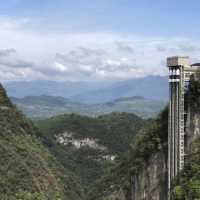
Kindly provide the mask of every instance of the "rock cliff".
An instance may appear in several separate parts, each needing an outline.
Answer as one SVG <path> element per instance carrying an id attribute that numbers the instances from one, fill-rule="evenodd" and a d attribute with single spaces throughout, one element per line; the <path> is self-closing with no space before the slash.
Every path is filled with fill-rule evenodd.
<path id="1" fill-rule="evenodd" d="M 114 169 L 111 169 L 110 173 L 97 182 L 95 187 L 93 189 L 89 194 L 89 200 L 167 200 L 167 155 L 168 115 L 168 110 L 167 108 L 158 116 L 159 117 L 155 120 L 150 121 L 149 125 L 141 130 L 134 139 L 129 151 L 125 156 L 123 161 L 117 164 Z"/>
<path id="2" fill-rule="evenodd" d="M 131 200 L 167 200 L 166 196 L 167 192 L 166 188 L 167 182 L 167 169 L 166 156 L 164 152 L 159 152 L 154 155 L 147 161 L 141 167 L 136 174 L 131 177 Z"/>

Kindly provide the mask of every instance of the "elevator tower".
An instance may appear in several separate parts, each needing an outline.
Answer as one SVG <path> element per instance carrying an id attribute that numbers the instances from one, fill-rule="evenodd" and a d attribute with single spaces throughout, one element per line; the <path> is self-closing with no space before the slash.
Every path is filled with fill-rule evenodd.
<path id="1" fill-rule="evenodd" d="M 184 167 L 185 147 L 185 130 L 186 124 L 185 126 L 187 116 L 187 112 L 184 107 L 184 102 L 185 92 L 189 84 L 190 77 L 197 69 L 194 64 L 190 66 L 188 57 L 180 57 L 176 56 L 167 58 L 167 66 L 169 69 L 169 109 L 168 132 L 168 189 L 170 193 L 171 187 L 171 182 L 178 174 Z M 170 194 L 169 197 L 170 200 Z"/>

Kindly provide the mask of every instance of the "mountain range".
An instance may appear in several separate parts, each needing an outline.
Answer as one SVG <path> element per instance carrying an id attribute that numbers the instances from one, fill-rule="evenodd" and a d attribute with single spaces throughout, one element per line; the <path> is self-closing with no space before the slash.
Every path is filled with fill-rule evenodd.
<path id="1" fill-rule="evenodd" d="M 168 85 L 166 77 L 158 76 L 146 76 L 148 77 L 139 78 L 117 81 L 107 81 L 85 82 L 59 82 L 43 80 L 39 80 L 23 82 L 11 82 L 3 83 L 6 89 L 9 96 L 20 98 L 28 96 L 39 96 L 43 95 L 52 96 L 59 96 L 70 99 L 71 101 L 80 103 L 91 104 L 106 103 L 122 97 L 142 96 L 146 99 L 159 100 L 168 100 Z"/>
<path id="2" fill-rule="evenodd" d="M 154 117 L 163 109 L 166 104 L 166 101 L 144 99 L 146 98 L 138 96 L 130 97 L 122 97 L 109 102 L 96 104 L 88 104 L 78 103 L 63 97 L 49 96 L 43 95 L 41 96 L 28 96 L 23 98 L 19 98 L 11 97 L 11 101 L 30 118 L 47 118 L 58 115 L 68 113 L 68 114 L 73 113 L 94 117 L 115 112 L 122 112 L 133 113 L 143 118 L 149 118 Z"/>
<path id="3" fill-rule="evenodd" d="M 104 102 L 112 101 L 121 97 L 141 96 L 147 99 L 156 100 L 167 100 L 168 98 L 168 82 L 166 77 L 156 76 L 146 76 L 148 77 L 132 79 L 123 81 L 116 82 L 113 84 L 103 88 L 94 90 L 93 91 L 83 92 L 77 95 L 70 97 L 72 100 L 84 103 L 94 104 L 95 103 L 106 103 Z"/>

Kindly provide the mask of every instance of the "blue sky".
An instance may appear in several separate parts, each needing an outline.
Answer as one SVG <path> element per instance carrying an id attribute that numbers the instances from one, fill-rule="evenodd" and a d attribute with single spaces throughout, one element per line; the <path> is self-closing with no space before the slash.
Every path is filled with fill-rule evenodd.
<path id="1" fill-rule="evenodd" d="M 165 57 L 173 54 L 190 55 L 195 62 L 199 58 L 200 12 L 199 13 L 200 2 L 196 0 L 189 1 L 185 0 L 168 1 L 160 0 L 141 0 L 139 1 L 129 0 L 35 0 L 7 0 L 0 3 L 0 26 L 3 28 L 0 31 L 0 36 L 3 41 L 0 47 L 0 78 L 7 80 L 38 79 L 77 80 L 83 79 L 92 80 L 97 78 L 102 79 L 116 79 L 133 78 L 139 76 L 144 76 L 153 74 L 158 75 L 163 75 L 167 73 L 163 66 L 165 61 Z"/>
<path id="2" fill-rule="evenodd" d="M 170 0 L 166 1 L 162 0 L 143 0 L 139 1 L 131 0 L 55 0 L 7 0 L 1 2 L 0 9 L 0 13 L 5 16 L 33 18 L 39 20 L 44 20 L 49 24 L 54 24 L 58 23 L 64 27 L 70 27 L 77 31 L 111 31 L 123 33 L 132 33 L 145 35 L 162 36 L 175 36 L 179 35 L 181 36 L 196 37 L 200 34 L 199 23 L 200 14 L 199 10 L 200 6 L 200 2 L 197 0 L 187 1 L 189 0 Z"/>

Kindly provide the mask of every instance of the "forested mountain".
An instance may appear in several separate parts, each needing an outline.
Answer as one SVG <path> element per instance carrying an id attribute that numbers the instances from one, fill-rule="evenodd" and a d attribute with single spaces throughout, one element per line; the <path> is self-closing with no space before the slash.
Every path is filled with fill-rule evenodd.
<path id="1" fill-rule="evenodd" d="M 43 136 L 47 141 L 51 141 L 52 146 L 50 148 L 51 150 L 62 163 L 65 167 L 70 169 L 80 176 L 83 183 L 86 187 L 90 186 L 107 171 L 109 167 L 115 165 L 116 161 L 129 149 L 129 145 L 140 128 L 148 123 L 148 122 L 140 118 L 133 114 L 121 113 L 111 113 L 113 114 L 92 118 L 73 114 L 69 115 L 62 115 L 45 120 L 37 121 L 36 124 L 44 135 Z"/>
<path id="2" fill-rule="evenodd" d="M 200 121 L 199 123 L 200 115 L 200 73 L 198 72 L 197 76 L 191 78 L 189 89 L 185 97 L 185 106 L 188 111 L 185 141 L 185 164 L 184 168 L 172 182 L 172 189 L 168 193 L 167 180 L 168 147 L 167 143 L 168 139 L 168 107 L 154 120 L 147 126 L 141 129 L 132 142 L 130 150 L 118 164 L 110 169 L 101 179 L 96 182 L 88 194 L 87 199 L 92 200 L 118 200 L 116 199 L 125 200 L 134 199 L 138 200 L 143 199 L 155 199 L 164 200 L 168 199 L 168 194 L 171 196 L 171 200 L 195 200 L 200 199 Z"/>
<path id="3" fill-rule="evenodd" d="M 7 97 L 4 89 L 0 86 L 0 163 L 1 167 L 0 180 L 0 199 L 7 200 L 46 200 L 51 199 L 60 200 L 81 200 L 85 199 L 90 200 L 111 200 L 148 199 L 150 198 L 167 200 L 167 159 L 168 109 L 167 107 L 160 113 L 156 119 L 145 120 L 133 114 L 123 113 L 113 113 L 96 117 L 90 117 L 73 114 L 66 114 L 53 117 L 48 119 L 34 121 L 36 127 L 28 120 L 15 108 Z M 200 122 L 199 124 L 200 112 L 199 110 L 200 84 L 200 79 L 192 79 L 189 87 L 189 91 L 186 96 L 186 102 L 190 112 L 188 124 L 186 131 L 188 135 L 186 142 L 186 162 L 185 167 L 178 179 L 173 181 L 173 186 L 171 194 L 173 200 L 190 200 L 199 199 L 200 178 L 199 173 L 200 166 L 199 157 L 200 154 L 199 137 Z M 53 107 L 57 104 L 65 104 L 65 99 L 53 97 L 48 103 Z M 130 98 L 124 98 L 114 101 L 116 102 L 127 101 L 134 100 Z M 49 98 L 44 96 L 40 103 Z M 28 101 L 34 103 L 35 99 L 30 98 Z M 142 100 L 141 96 L 136 98 L 138 100 Z"/>
<path id="4" fill-rule="evenodd" d="M 92 200 L 126 200 L 134 198 L 137 200 L 142 199 L 149 199 L 150 197 L 163 200 L 167 199 L 167 192 L 166 188 L 167 182 L 167 171 L 166 167 L 167 157 L 167 139 L 168 129 L 167 131 L 168 123 L 168 108 L 166 108 L 158 117 L 145 127 L 143 127 L 135 137 L 131 144 L 131 147 L 122 160 L 118 162 L 116 166 L 112 167 L 103 177 L 94 184 L 89 193 L 87 199 Z"/>
<path id="5" fill-rule="evenodd" d="M 45 144 L 41 140 L 41 135 L 37 128 L 18 111 L 11 103 L 1 85 L 0 86 L 0 199 L 5 200 L 47 200 L 51 199 L 60 200 L 79 200 L 83 199 L 83 191 L 81 188 L 79 180 L 73 173 L 63 167 L 58 161 L 50 152 Z"/>
<path id="6" fill-rule="evenodd" d="M 82 115 L 93 116 L 93 117 L 111 113 L 114 112 L 122 112 L 133 113 L 141 117 L 146 118 L 154 117 L 163 109 L 167 102 L 162 101 L 146 99 L 140 96 L 126 97 L 119 98 L 112 101 L 101 104 L 87 104 L 77 103 L 63 97 L 49 96 L 43 95 L 41 96 L 29 96 L 22 98 L 11 98 L 12 102 L 18 106 L 28 117 L 33 118 L 47 118 L 58 115 L 68 113 L 74 113 Z"/>

